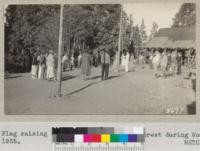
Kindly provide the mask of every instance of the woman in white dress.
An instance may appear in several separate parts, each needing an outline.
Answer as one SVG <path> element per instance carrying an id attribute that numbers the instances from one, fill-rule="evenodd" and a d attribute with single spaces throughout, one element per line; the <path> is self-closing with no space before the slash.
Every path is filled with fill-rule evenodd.
<path id="1" fill-rule="evenodd" d="M 50 49 L 49 54 L 47 57 L 47 63 L 46 61 L 47 67 L 47 80 L 51 80 L 55 78 L 54 69 L 54 57 L 52 49 L 51 51 Z"/>
<path id="2" fill-rule="evenodd" d="M 39 63 L 39 68 L 38 75 L 38 79 L 44 79 L 45 77 L 45 71 L 46 61 L 45 56 L 42 52 L 39 57 L 39 61 L 38 59 Z"/>
<path id="3" fill-rule="evenodd" d="M 125 57 L 124 52 L 121 57 L 121 65 L 124 69 L 125 63 Z"/>
<path id="4" fill-rule="evenodd" d="M 166 50 L 166 48 L 163 52 L 161 62 L 161 68 L 162 76 L 164 76 L 164 78 L 167 74 L 167 70 L 168 58 Z"/>
<path id="5" fill-rule="evenodd" d="M 37 52 L 35 52 L 33 58 L 31 72 L 32 78 L 36 79 L 38 75 L 38 62 L 37 58 L 38 56 Z"/>
<path id="6" fill-rule="evenodd" d="M 159 51 L 157 51 L 156 50 L 155 55 L 153 59 L 153 65 L 155 72 L 155 76 L 157 77 L 161 76 L 159 74 L 160 68 L 161 56 Z"/>
<path id="7" fill-rule="evenodd" d="M 78 57 L 78 67 L 82 66 L 81 65 L 81 62 L 82 54 L 80 53 Z"/>
<path id="8" fill-rule="evenodd" d="M 128 52 L 126 51 L 125 50 L 122 56 L 122 67 L 125 68 L 125 72 L 128 72 L 129 70 L 129 60 L 130 56 Z"/>
<path id="9" fill-rule="evenodd" d="M 128 72 L 129 70 L 129 62 L 130 56 L 128 52 L 126 52 L 125 61 L 125 72 Z"/>

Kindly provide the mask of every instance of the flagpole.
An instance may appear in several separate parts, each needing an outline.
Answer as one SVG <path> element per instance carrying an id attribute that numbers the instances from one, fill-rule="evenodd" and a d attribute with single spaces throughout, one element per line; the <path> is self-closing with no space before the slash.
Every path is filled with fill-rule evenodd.
<path id="1" fill-rule="evenodd" d="M 121 47 L 122 41 L 121 43 L 122 38 L 121 40 L 122 36 L 122 20 L 123 6 L 121 5 L 120 19 L 120 26 L 119 33 L 118 42 L 118 46 L 117 59 L 116 57 L 117 61 L 117 71 L 119 71 L 120 63 L 120 57 Z"/>
<path id="2" fill-rule="evenodd" d="M 63 35 L 62 37 L 63 31 L 63 9 L 64 11 L 63 6 L 64 8 L 63 4 L 61 4 L 60 15 L 60 22 L 59 33 L 59 37 L 58 52 L 58 61 L 57 76 L 57 96 L 60 97 L 61 97 L 62 93 L 61 95 L 61 88 L 62 72 L 62 67 L 61 63 L 62 57 L 62 39 Z"/>

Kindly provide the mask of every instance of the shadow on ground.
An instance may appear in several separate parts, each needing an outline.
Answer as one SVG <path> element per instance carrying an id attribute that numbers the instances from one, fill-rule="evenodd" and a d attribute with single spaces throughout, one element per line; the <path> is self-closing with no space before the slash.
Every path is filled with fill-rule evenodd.
<path id="1" fill-rule="evenodd" d="M 85 89 L 97 83 L 100 83 L 98 82 L 93 82 L 95 83 L 91 83 L 75 91 L 65 95 L 68 95 L 66 96 L 72 95 L 84 90 Z"/>
<path id="2" fill-rule="evenodd" d="M 84 90 L 85 89 L 95 84 L 97 84 L 104 81 L 104 80 L 100 81 L 93 82 L 75 91 L 70 93 L 66 94 L 65 95 L 69 96 L 77 93 Z M 106 80 L 110 80 L 121 76 L 119 75 L 115 76 L 111 76 Z M 87 80 L 94 79 L 92 80 L 102 77 L 100 76 L 96 76 L 91 78 L 90 78 Z"/>
<path id="3" fill-rule="evenodd" d="M 67 76 L 63 76 L 62 79 L 62 81 L 64 81 L 76 78 L 76 76 L 68 75 Z"/>
<path id="4" fill-rule="evenodd" d="M 16 76 L 5 76 L 5 79 L 12 79 L 21 77 L 23 76 L 20 75 Z"/>
<path id="5" fill-rule="evenodd" d="M 115 75 L 117 76 L 112 76 L 108 77 L 107 81 L 108 80 L 113 79 L 121 76 L 119 75 Z"/>
<path id="6" fill-rule="evenodd" d="M 100 78 L 102 76 L 95 76 L 93 77 L 87 79 L 89 80 L 94 80 Z"/>

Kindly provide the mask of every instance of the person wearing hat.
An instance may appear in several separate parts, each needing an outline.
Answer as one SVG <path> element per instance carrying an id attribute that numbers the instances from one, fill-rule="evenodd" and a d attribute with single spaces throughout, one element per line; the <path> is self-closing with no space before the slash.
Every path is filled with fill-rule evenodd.
<path id="1" fill-rule="evenodd" d="M 101 62 L 102 70 L 101 79 L 103 80 L 107 80 L 108 78 L 109 71 L 110 59 L 110 55 L 108 53 L 108 49 L 104 48 L 101 55 Z"/>
<path id="2" fill-rule="evenodd" d="M 46 77 L 47 75 L 47 80 L 53 80 L 55 78 L 54 69 L 54 59 L 53 50 L 50 50 L 48 55 L 47 58 L 46 64 L 47 66 L 47 74 Z"/>

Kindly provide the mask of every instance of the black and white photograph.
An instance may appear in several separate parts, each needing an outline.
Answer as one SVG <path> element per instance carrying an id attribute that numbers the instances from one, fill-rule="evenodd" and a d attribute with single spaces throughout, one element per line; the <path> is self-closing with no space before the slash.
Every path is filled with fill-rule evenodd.
<path id="1" fill-rule="evenodd" d="M 196 30 L 197 16 L 196 3 L 186 3 L 180 1 L 176 2 L 142 3 L 100 4 L 28 4 L 8 5 L 4 6 L 4 111 L 6 115 L 123 115 L 189 115 L 196 114 L 196 50 Z"/>

